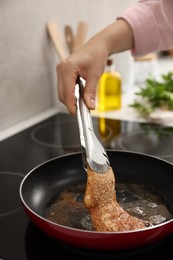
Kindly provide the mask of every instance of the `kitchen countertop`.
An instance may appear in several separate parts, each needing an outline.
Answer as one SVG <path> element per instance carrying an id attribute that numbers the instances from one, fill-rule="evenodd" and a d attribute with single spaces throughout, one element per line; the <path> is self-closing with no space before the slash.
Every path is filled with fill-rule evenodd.
<path id="1" fill-rule="evenodd" d="M 157 122 L 156 118 L 155 120 L 151 118 L 150 120 L 147 119 L 141 116 L 135 109 L 130 107 L 129 105 L 132 104 L 135 98 L 135 92 L 139 89 L 138 85 L 134 85 L 134 86 L 130 88 L 128 92 L 123 93 L 122 98 L 122 107 L 120 110 L 116 110 L 104 112 L 101 112 L 97 110 L 92 111 L 92 116 L 98 117 L 102 117 L 110 119 L 114 119 L 132 121 L 143 122 L 147 122 L 149 121 L 157 123 Z M 173 57 L 169 56 L 164 56 L 166 57 L 158 58 L 158 74 L 161 75 L 166 73 L 172 70 L 173 72 Z M 173 126 L 173 112 L 172 112 L 170 113 L 169 114 L 169 118 L 172 117 L 172 120 L 160 120 L 158 122 L 162 122 L 164 125 Z M 160 118 L 162 115 L 163 119 L 164 119 L 164 111 L 163 113 L 159 111 L 160 115 Z M 167 117 L 168 119 L 168 114 Z"/>
<path id="2" fill-rule="evenodd" d="M 109 119 L 113 119 L 129 121 L 143 122 L 147 122 L 165 125 L 166 126 L 173 126 L 173 111 L 169 111 L 167 112 L 159 110 L 151 114 L 149 118 L 145 118 L 141 116 L 138 112 L 138 111 L 128 105 L 132 104 L 135 98 L 135 90 L 134 92 L 128 93 L 123 94 L 122 99 L 122 108 L 119 110 L 115 110 L 103 112 L 101 112 L 97 110 L 92 111 L 92 116 L 97 117 L 101 117 Z"/>
<path id="3" fill-rule="evenodd" d="M 1 131 L 0 132 L 0 141 L 1 141 L 17 133 L 42 121 L 58 113 L 58 109 L 56 108 L 51 108 L 36 115 L 32 117 L 22 121 L 17 124 L 14 125 L 8 128 Z"/>

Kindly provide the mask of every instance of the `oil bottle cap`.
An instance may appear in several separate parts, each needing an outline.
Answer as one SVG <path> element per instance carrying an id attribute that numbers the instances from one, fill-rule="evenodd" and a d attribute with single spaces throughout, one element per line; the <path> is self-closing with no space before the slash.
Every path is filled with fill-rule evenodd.
<path id="1" fill-rule="evenodd" d="M 112 63 L 112 59 L 107 59 L 107 66 L 111 66 L 113 62 Z"/>

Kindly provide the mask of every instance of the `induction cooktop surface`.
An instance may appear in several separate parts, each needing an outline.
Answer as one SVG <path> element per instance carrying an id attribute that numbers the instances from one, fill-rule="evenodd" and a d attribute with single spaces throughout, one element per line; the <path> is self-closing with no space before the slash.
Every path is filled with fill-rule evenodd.
<path id="1" fill-rule="evenodd" d="M 59 241 L 55 241 L 49 237 L 36 227 L 30 220 L 24 211 L 19 196 L 19 187 L 22 180 L 27 173 L 35 167 L 48 160 L 56 157 L 71 153 L 80 152 L 80 148 L 78 128 L 76 118 L 64 113 L 59 113 L 51 117 L 8 138 L 0 142 L 0 189 L 1 193 L 0 200 L 0 259 L 16 260 L 37 259 L 62 259 L 66 257 L 74 257 L 77 259 L 93 259 L 97 258 L 102 259 L 140 259 L 146 259 L 146 257 L 165 257 L 165 253 L 171 253 L 173 244 L 173 235 L 172 235 L 153 245 L 126 252 L 92 251 L 74 248 L 64 244 Z M 116 120 L 93 117 L 93 124 L 95 132 L 105 148 L 109 150 L 125 150 L 138 152 L 156 156 L 173 163 L 173 128 L 169 127 L 151 124 Z"/>

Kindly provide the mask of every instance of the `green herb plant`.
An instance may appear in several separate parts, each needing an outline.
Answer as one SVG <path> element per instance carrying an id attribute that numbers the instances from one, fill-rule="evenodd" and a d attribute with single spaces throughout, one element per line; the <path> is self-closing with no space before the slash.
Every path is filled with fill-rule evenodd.
<path id="1" fill-rule="evenodd" d="M 139 91 L 135 93 L 137 97 L 135 101 L 131 104 L 129 106 L 134 108 L 141 114 L 145 117 L 149 116 L 149 114 L 153 112 L 157 109 L 168 110 L 173 110 L 173 72 L 171 71 L 167 73 L 162 75 L 161 74 L 161 79 L 160 81 L 155 79 L 151 76 L 150 76 L 145 80 L 144 85 L 139 86 Z"/>

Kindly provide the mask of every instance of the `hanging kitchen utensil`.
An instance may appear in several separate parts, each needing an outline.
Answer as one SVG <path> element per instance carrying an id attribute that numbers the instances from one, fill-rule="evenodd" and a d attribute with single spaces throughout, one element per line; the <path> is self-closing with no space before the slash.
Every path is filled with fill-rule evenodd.
<path id="1" fill-rule="evenodd" d="M 74 37 L 72 27 L 70 25 L 66 25 L 64 28 L 65 37 L 66 41 L 69 51 L 70 54 L 74 52 L 73 51 Z"/>
<path id="2" fill-rule="evenodd" d="M 55 20 L 52 20 L 48 21 L 47 25 L 47 29 L 51 38 L 52 42 L 57 53 L 60 59 L 61 60 L 65 59 L 67 56 L 67 55 L 64 48 L 63 43 L 60 32 L 60 30 L 56 21 Z"/>
<path id="3" fill-rule="evenodd" d="M 86 37 L 87 32 L 88 30 L 88 26 L 89 26 L 87 22 L 81 21 L 79 21 L 78 24 L 76 34 L 74 38 L 74 42 L 73 49 L 74 51 L 78 49 L 80 46 L 84 44 Z"/>

